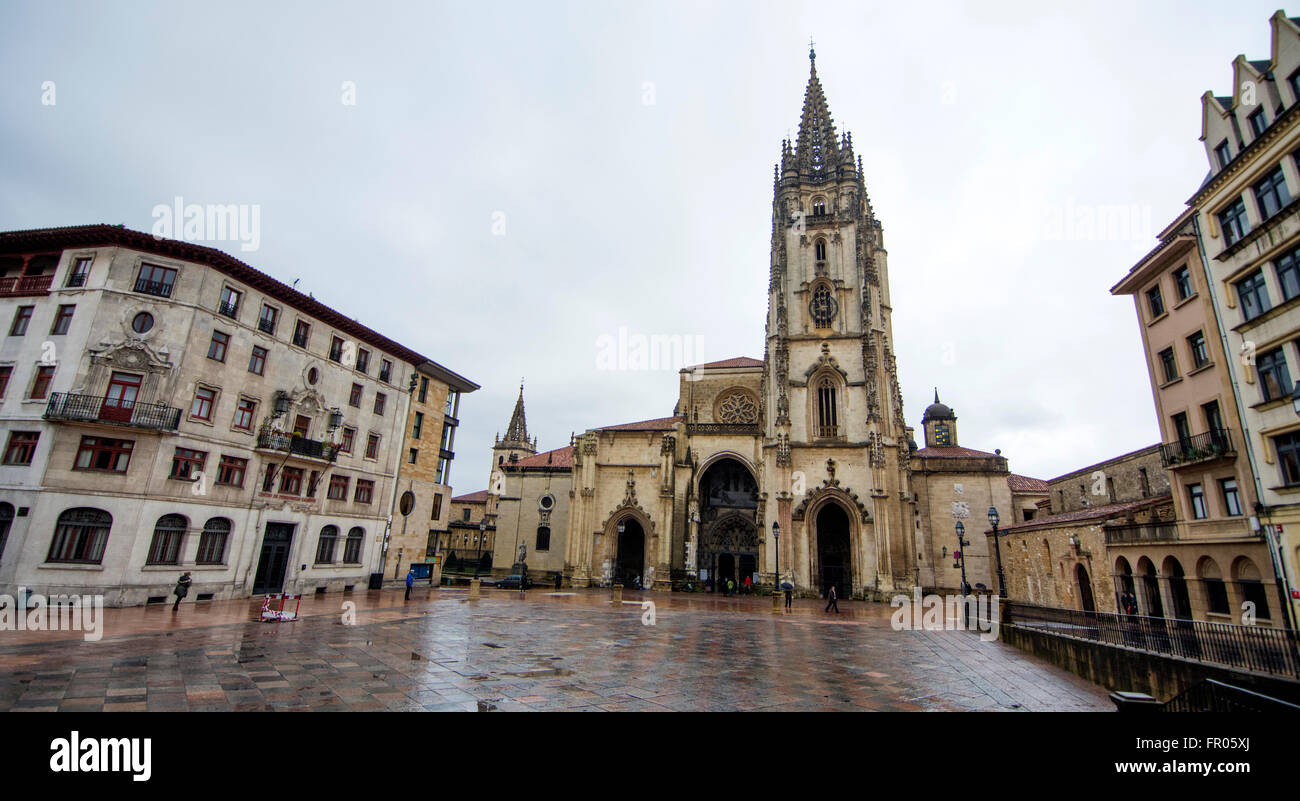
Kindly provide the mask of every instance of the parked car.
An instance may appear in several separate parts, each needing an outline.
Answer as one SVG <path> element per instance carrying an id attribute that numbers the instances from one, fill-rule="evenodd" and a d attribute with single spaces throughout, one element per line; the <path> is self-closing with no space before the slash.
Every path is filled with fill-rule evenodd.
<path id="1" fill-rule="evenodd" d="M 496 587 L 504 589 L 527 589 L 531 588 L 532 584 L 531 580 L 526 577 L 519 574 L 511 574 L 497 582 Z"/>

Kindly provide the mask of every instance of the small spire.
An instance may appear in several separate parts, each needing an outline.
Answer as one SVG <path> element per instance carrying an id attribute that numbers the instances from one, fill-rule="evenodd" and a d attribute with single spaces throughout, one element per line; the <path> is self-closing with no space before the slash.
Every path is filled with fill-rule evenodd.
<path id="1" fill-rule="evenodd" d="M 815 60 L 816 56 L 814 46 L 814 42 L 812 37 L 810 37 L 810 50 L 809 52 L 810 60 L 813 64 L 815 70 Z"/>
<path id="2" fill-rule="evenodd" d="M 934 403 L 937 404 L 940 402 L 936 386 L 935 390 L 934 399 Z"/>

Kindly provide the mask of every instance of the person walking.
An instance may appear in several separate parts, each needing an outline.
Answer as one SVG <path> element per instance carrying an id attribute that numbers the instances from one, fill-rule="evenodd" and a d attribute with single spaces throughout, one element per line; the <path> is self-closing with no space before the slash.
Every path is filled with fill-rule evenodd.
<path id="1" fill-rule="evenodd" d="M 405 602 L 410 600 L 415 577 L 413 567 L 408 570 L 405 582 L 406 589 L 405 590 Z"/>
<path id="2" fill-rule="evenodd" d="M 727 596 L 730 597 L 734 596 L 734 590 L 735 586 L 733 580 L 729 578 L 727 581 Z"/>
<path id="3" fill-rule="evenodd" d="M 825 610 L 827 612 L 834 608 L 836 615 L 840 613 L 837 602 L 837 594 L 835 586 L 833 584 L 828 591 L 828 603 Z"/>
<path id="4" fill-rule="evenodd" d="M 188 595 L 188 590 L 193 581 L 190 572 L 186 571 L 178 580 L 174 590 L 176 600 L 173 606 L 173 611 L 178 611 L 179 604 L 183 598 Z"/>
<path id="5" fill-rule="evenodd" d="M 784 607 L 786 611 L 792 611 L 792 600 L 793 588 L 790 583 L 787 582 L 782 584 L 784 595 Z"/>

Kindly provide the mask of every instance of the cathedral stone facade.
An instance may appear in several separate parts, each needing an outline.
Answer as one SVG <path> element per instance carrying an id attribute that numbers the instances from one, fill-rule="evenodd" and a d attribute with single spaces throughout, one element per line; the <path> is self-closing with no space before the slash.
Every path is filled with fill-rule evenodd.
<path id="1" fill-rule="evenodd" d="M 784 141 L 774 178 L 770 275 L 764 359 L 733 358 L 681 370 L 676 407 L 670 417 L 586 430 L 564 448 L 538 454 L 524 421 L 522 392 L 505 435 L 496 439 L 486 523 L 495 527 L 494 573 L 520 562 L 574 587 L 620 584 L 664 590 L 750 580 L 771 587 L 779 576 L 806 594 L 823 594 L 833 584 L 841 597 L 880 597 L 938 582 L 928 520 L 922 520 L 913 483 L 915 444 L 905 420 L 893 347 L 889 277 L 882 225 L 873 212 L 851 135 L 837 133 L 813 61 L 796 141 Z M 1009 471 L 1001 458 L 990 468 L 1004 484 Z"/>

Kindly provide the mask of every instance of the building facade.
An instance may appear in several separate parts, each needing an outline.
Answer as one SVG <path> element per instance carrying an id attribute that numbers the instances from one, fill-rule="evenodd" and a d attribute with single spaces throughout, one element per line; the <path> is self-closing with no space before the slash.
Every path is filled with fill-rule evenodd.
<path id="1" fill-rule="evenodd" d="M 408 413 L 410 377 L 428 359 L 217 250 L 109 225 L 0 233 L 0 312 L 9 328 L 0 348 L 0 433 L 8 448 L 0 470 L 0 516 L 10 517 L 0 544 L 0 588 L 12 594 L 20 585 L 44 594 L 103 594 L 109 606 L 166 600 L 181 571 L 194 574 L 190 600 L 245 597 L 250 594 L 347 589 L 365 583 L 380 564 Z"/>

